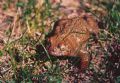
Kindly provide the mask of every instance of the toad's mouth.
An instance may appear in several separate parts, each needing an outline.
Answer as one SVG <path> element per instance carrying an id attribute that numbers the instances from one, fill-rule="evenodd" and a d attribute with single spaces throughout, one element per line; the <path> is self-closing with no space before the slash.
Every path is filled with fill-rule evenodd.
<path id="1" fill-rule="evenodd" d="M 71 50 L 67 48 L 69 47 L 62 45 L 59 47 L 50 47 L 48 50 L 48 51 L 50 55 L 59 56 L 65 56 L 69 55 L 70 51 Z"/>

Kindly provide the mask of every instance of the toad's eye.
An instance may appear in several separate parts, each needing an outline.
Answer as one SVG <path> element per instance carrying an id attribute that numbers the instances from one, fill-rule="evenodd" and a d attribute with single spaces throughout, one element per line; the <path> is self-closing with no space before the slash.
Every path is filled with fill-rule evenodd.
<path id="1" fill-rule="evenodd" d="M 58 43 L 57 48 L 60 48 L 61 46 L 61 44 L 59 44 Z"/>

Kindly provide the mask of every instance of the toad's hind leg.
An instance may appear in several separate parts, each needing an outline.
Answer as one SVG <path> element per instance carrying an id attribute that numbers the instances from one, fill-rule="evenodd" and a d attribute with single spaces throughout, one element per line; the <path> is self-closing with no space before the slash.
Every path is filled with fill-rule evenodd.
<path id="1" fill-rule="evenodd" d="M 79 56 L 81 60 L 81 65 L 80 63 L 81 70 L 86 70 L 84 69 L 88 68 L 90 60 L 90 56 L 89 55 L 86 51 L 80 50 L 78 56 L 79 54 Z"/>

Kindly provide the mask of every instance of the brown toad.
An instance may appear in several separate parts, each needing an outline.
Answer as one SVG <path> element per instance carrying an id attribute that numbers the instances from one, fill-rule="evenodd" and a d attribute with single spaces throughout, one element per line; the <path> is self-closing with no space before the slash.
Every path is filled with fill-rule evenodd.
<path id="1" fill-rule="evenodd" d="M 81 59 L 81 68 L 82 70 L 86 68 L 89 64 L 90 58 L 88 54 L 85 50 L 85 47 L 87 42 L 90 37 L 90 33 L 95 33 L 96 35 L 99 31 L 98 26 L 96 20 L 92 17 L 94 16 L 84 16 L 82 17 L 76 17 L 69 19 L 61 19 L 56 22 L 53 28 L 53 30 L 48 36 L 47 40 L 50 44 L 51 45 L 47 47 L 47 49 L 50 55 L 57 56 L 79 56 Z"/>

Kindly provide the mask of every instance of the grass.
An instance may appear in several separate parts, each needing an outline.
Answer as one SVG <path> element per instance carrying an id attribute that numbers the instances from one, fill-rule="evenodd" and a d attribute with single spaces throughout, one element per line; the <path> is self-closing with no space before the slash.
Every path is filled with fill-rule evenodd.
<path id="1" fill-rule="evenodd" d="M 56 58 L 51 56 L 50 57 L 48 53 L 44 46 L 45 36 L 50 32 L 45 30 L 48 28 L 47 22 L 51 21 L 50 22 L 49 27 L 52 27 L 52 23 L 54 23 L 58 17 L 60 12 L 56 11 L 57 9 L 58 8 L 54 9 L 52 8 L 50 3 L 49 0 L 45 0 L 45 1 L 42 5 L 38 4 L 37 0 L 28 0 L 28 2 L 20 1 L 14 4 L 13 3 L 12 0 L 7 0 L 7 2 L 3 4 L 3 10 L 6 11 L 9 9 L 11 4 L 13 4 L 14 5 L 17 15 L 13 17 L 10 18 L 10 28 L 6 33 L 6 35 L 8 35 L 5 46 L 4 50 L 0 50 L 0 56 L 4 56 L 4 52 L 8 53 L 11 58 L 10 65 L 12 66 L 11 71 L 15 72 L 14 73 L 11 79 L 6 79 L 3 75 L 2 79 L 3 78 L 2 80 L 9 83 L 17 83 L 15 82 L 23 83 L 30 82 L 28 83 L 37 82 L 58 83 L 62 83 L 64 76 L 63 74 L 66 74 L 67 69 L 70 68 L 68 63 L 66 64 L 64 68 L 62 68 L 58 65 L 60 65 L 59 59 Z M 105 82 L 105 79 L 108 79 L 113 82 L 114 81 L 117 83 L 119 83 L 120 79 L 119 80 L 120 75 L 115 75 L 111 78 L 111 73 L 115 73 L 120 69 L 114 64 L 119 64 L 119 62 L 113 62 L 110 58 L 110 54 L 113 58 L 118 57 L 119 57 L 119 53 L 117 48 L 116 47 L 120 45 L 120 12 L 119 7 L 120 3 L 119 1 L 115 3 L 106 4 L 104 3 L 108 11 L 108 15 L 104 17 L 103 16 L 102 22 L 104 26 L 99 35 L 99 40 L 104 43 L 109 44 L 104 49 L 104 46 L 99 49 L 103 51 L 104 53 L 104 60 L 101 64 L 101 71 L 104 67 L 106 72 L 98 71 L 97 72 L 92 62 L 88 70 L 92 70 L 93 74 L 93 76 L 90 81 L 95 81 L 96 83 L 101 82 Z M 18 37 L 14 39 L 14 31 L 18 26 L 21 30 L 21 32 Z M 97 52 L 93 51 L 94 52 L 90 51 L 91 55 L 97 54 Z M 113 52 L 108 49 L 114 49 L 114 51 Z M 105 42 L 107 41 L 108 43 Z"/>
<path id="2" fill-rule="evenodd" d="M 101 29 L 101 34 L 100 32 L 99 38 L 101 42 L 106 44 L 108 46 L 107 48 L 103 46 L 102 48 L 103 48 L 104 55 L 104 59 L 103 64 L 101 61 L 101 68 L 105 68 L 105 71 L 103 72 L 95 72 L 95 77 L 97 76 L 98 83 L 99 82 L 105 82 L 104 80 L 105 78 L 109 79 L 109 82 L 111 82 L 119 83 L 119 78 L 120 74 L 118 73 L 117 75 L 118 70 L 119 72 L 120 67 L 118 65 L 119 65 L 119 61 L 116 60 L 120 60 L 120 58 L 117 57 L 120 57 L 118 50 L 119 52 L 120 48 L 119 50 L 120 41 L 119 43 L 120 37 L 120 25 L 119 21 L 120 17 L 120 12 L 118 8 L 119 4 L 120 6 L 120 1 L 118 0 L 116 2 L 112 3 L 112 6 L 110 3 L 105 5 L 108 11 L 107 16 L 104 17 L 102 21 L 104 26 L 104 29 Z M 115 65 L 116 63 L 117 65 Z M 115 81 L 116 79 L 116 82 Z"/>
<path id="3" fill-rule="evenodd" d="M 13 20 L 12 24 L 15 20 L 16 23 L 11 25 L 11 27 L 7 34 L 9 37 L 7 41 L 6 40 L 6 45 L 4 49 L 9 55 L 11 58 L 10 65 L 12 65 L 12 68 L 14 72 L 14 74 L 11 81 L 14 82 L 28 82 L 32 83 L 33 79 L 41 79 L 40 83 L 43 79 L 40 78 L 45 77 L 47 77 L 47 81 L 52 83 L 53 82 L 61 83 L 61 75 L 58 73 L 59 69 L 59 68 L 56 64 L 55 66 L 57 67 L 54 67 L 50 57 L 45 48 L 43 44 L 44 42 L 45 36 L 48 32 L 45 31 L 47 25 L 46 22 L 47 20 L 51 19 L 51 23 L 53 22 L 57 19 L 57 18 L 53 16 L 52 12 L 51 5 L 49 2 L 49 0 L 45 0 L 45 1 L 42 5 L 36 4 L 37 0 L 29 0 L 26 3 L 21 1 L 14 4 L 17 10 L 18 12 L 18 15 L 11 20 Z M 16 26 L 20 26 L 19 27 L 22 31 L 22 35 L 18 38 L 11 41 L 12 35 Z M 39 68 L 44 68 L 49 71 L 40 75 L 36 73 L 39 73 Z M 45 51 L 45 54 L 41 49 L 39 49 L 39 53 L 36 53 L 36 47 L 37 45 L 41 45 Z M 45 55 L 46 52 L 47 55 L 45 61 L 41 61 L 39 60 L 41 56 Z M 2 9 L 6 10 L 9 9 L 9 5 L 13 3 L 11 2 L 6 2 L 9 4 L 6 4 L 5 8 Z M 47 65 L 43 66 L 40 65 L 44 65 L 47 62 L 51 62 L 50 65 L 52 66 Z M 1 50 L 1 56 L 3 55 Z M 51 24 L 50 25 L 49 27 L 51 27 Z M 18 11 L 19 9 L 21 10 L 19 11 Z M 3 81 L 8 81 L 6 80 L 5 80 Z M 35 74 L 33 73 L 36 72 Z M 37 32 L 39 33 L 36 33 Z"/>

